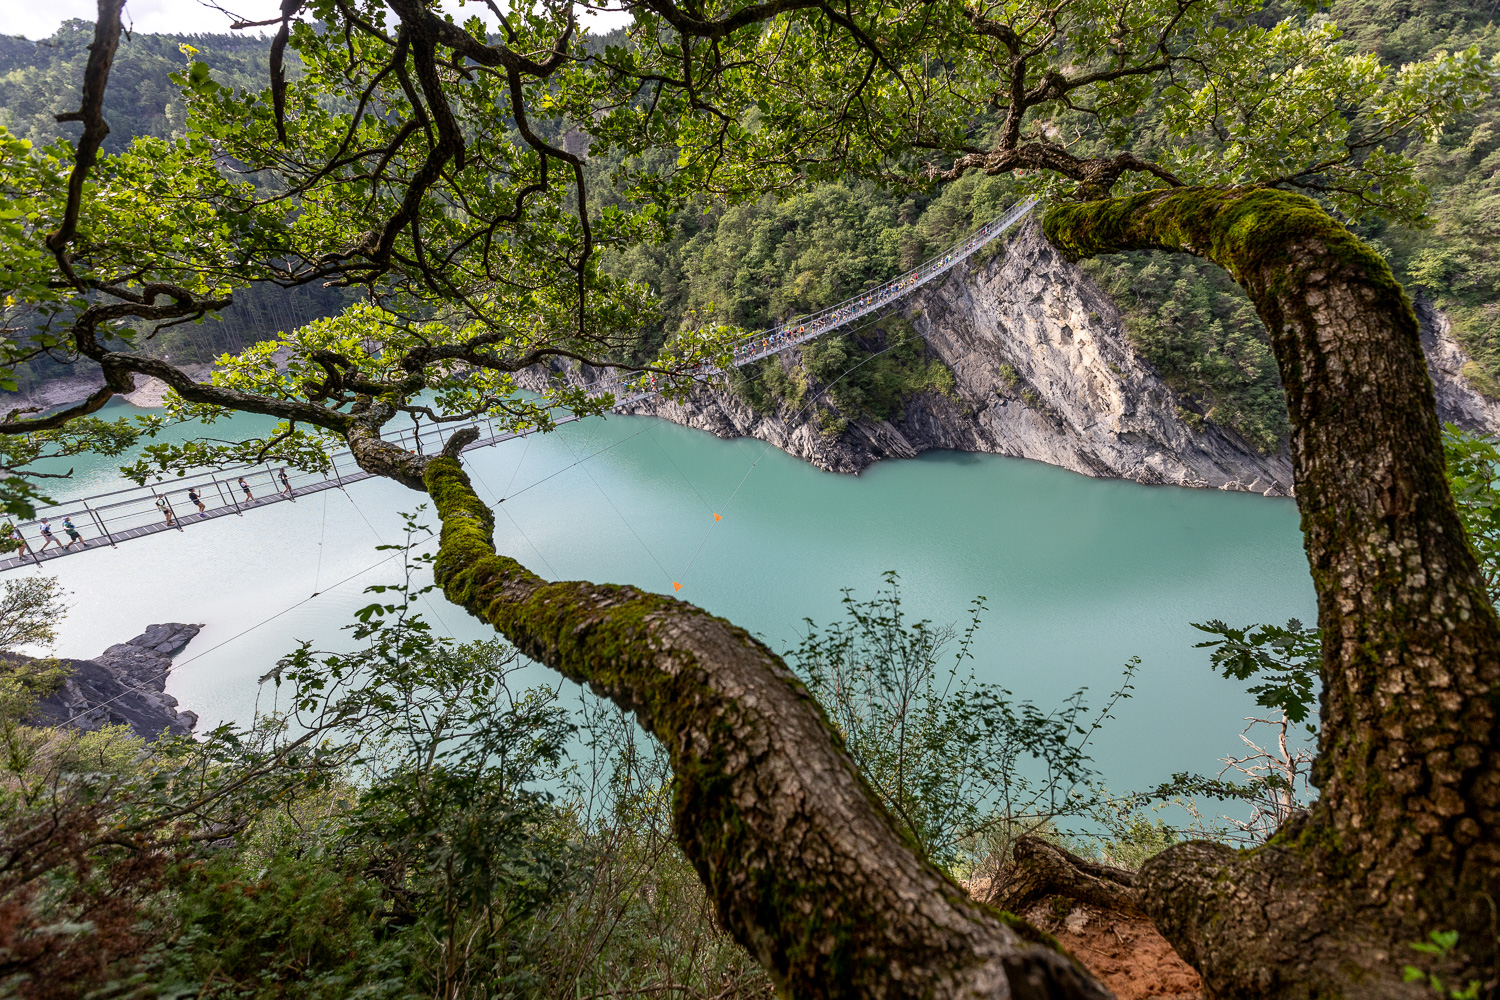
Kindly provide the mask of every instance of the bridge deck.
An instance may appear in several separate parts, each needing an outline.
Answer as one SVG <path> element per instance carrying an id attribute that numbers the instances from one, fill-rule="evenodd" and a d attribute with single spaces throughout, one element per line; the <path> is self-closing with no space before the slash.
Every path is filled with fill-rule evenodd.
<path id="1" fill-rule="evenodd" d="M 285 491 L 277 470 L 265 465 L 185 476 L 168 483 L 116 490 L 38 508 L 38 519 L 17 524 L 15 529 L 28 548 L 0 555 L 0 572 L 104 547 L 258 509 L 374 477 L 358 467 L 347 450 L 332 454 L 328 473 L 286 473 L 291 492 Z M 1036 202 L 1027 199 L 946 252 L 883 285 L 810 316 L 744 337 L 734 350 L 733 367 L 744 366 L 822 336 L 887 307 L 944 274 L 1010 229 Z M 494 445 L 523 435 L 498 430 L 484 420 L 410 428 L 389 435 L 390 442 L 419 453 L 437 453 L 451 433 L 468 425 L 478 429 L 481 436 L 464 451 Z M 653 378 L 636 373 L 602 379 L 588 385 L 593 393 L 614 395 L 616 409 L 655 394 Z M 63 521 L 69 518 L 82 539 L 70 547 Z M 41 532 L 42 520 L 49 520 L 55 541 L 47 545 Z M 204 509 L 201 513 L 186 494 L 196 490 Z M 557 419 L 559 424 L 578 419 L 570 416 Z"/>

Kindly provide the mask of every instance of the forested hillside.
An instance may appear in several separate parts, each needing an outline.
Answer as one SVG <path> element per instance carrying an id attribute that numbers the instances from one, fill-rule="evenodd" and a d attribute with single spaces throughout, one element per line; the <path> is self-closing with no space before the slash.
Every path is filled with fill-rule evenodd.
<path id="1" fill-rule="evenodd" d="M 680 325 L 715 320 L 755 328 L 838 301 L 918 263 L 1001 211 L 1017 196 L 1015 178 L 972 176 L 925 195 L 893 195 L 866 183 L 831 183 L 791 198 L 725 207 L 707 202 L 677 216 L 668 244 L 639 246 L 608 261 L 610 270 L 653 286 L 664 314 L 660 326 L 642 332 L 642 352 L 656 347 Z M 1288 428 L 1278 378 L 1262 325 L 1242 292 L 1223 270 L 1178 256 L 1137 253 L 1086 262 L 1085 268 L 1121 306 L 1132 343 L 1197 414 L 1237 432 L 1262 452 L 1279 448 Z M 1452 317 L 1458 337 L 1475 362 L 1466 373 L 1480 390 L 1500 397 L 1500 115 L 1491 104 L 1419 151 L 1424 176 L 1432 192 L 1431 227 L 1420 231 L 1377 224 L 1360 233 L 1381 249 L 1408 290 L 1428 297 Z M 105 148 L 116 149 L 131 135 L 171 136 L 183 123 L 181 96 L 169 77 L 187 62 L 180 46 L 191 45 L 226 87 L 259 87 L 266 76 L 267 37 L 235 35 L 134 35 L 122 44 L 106 108 L 112 131 Z M 1448 0 L 1340 0 L 1327 12 L 1354 46 L 1395 64 L 1418 60 L 1436 51 L 1477 45 L 1487 53 L 1500 47 L 1500 33 L 1484 5 Z M 51 116 L 67 104 L 82 72 L 90 28 L 73 20 L 44 43 L 0 37 L 0 125 L 34 142 L 50 141 L 62 132 Z M 223 321 L 162 333 L 157 350 L 184 360 L 206 360 L 329 312 L 348 298 L 346 293 L 307 286 L 286 292 L 244 291 Z M 920 351 L 906 351 L 856 373 L 841 402 L 861 415 L 884 416 L 886 408 L 861 401 L 930 387 L 932 374 Z M 766 386 L 750 402 L 766 406 L 794 391 L 767 372 Z M 841 361 L 868 356 L 868 348 L 847 337 L 831 347 Z M 1295 6 L 1269 4 L 1266 17 L 1303 16 Z M 32 364 L 22 387 L 48 377 L 50 365 Z M 615 162 L 597 162 L 595 173 L 607 174 Z M 1148 139 L 1156 123 L 1147 119 L 1139 128 Z"/>
<path id="2" fill-rule="evenodd" d="M 121 46 L 105 101 L 105 113 L 111 129 L 103 147 L 106 152 L 119 151 L 135 136 L 170 137 L 181 132 L 186 117 L 180 89 L 169 77 L 186 67 L 191 51 L 211 63 L 219 80 L 226 86 L 259 88 L 265 84 L 269 39 L 258 35 L 170 35 L 134 34 Z M 59 125 L 53 115 L 75 109 L 93 30 L 91 23 L 71 19 L 50 39 L 40 42 L 0 35 L 0 126 L 39 146 L 76 132 L 76 127 Z M 351 297 L 345 292 L 311 285 L 281 291 L 257 286 L 237 292 L 235 305 L 217 320 L 165 330 L 154 339 L 154 352 L 186 362 L 205 362 L 337 310 Z M 18 388 L 23 392 L 60 373 L 64 368 L 41 358 L 17 371 Z"/>
<path id="3" fill-rule="evenodd" d="M 1487 395 L 1500 398 L 1500 196 L 1500 112 L 1492 102 L 1471 113 L 1416 153 L 1432 195 L 1429 229 L 1414 231 L 1390 226 L 1370 233 L 1385 253 L 1398 277 L 1415 293 L 1425 295 L 1452 316 L 1460 341 L 1475 361 L 1466 375 Z M 1486 55 L 1500 49 L 1500 12 L 1494 3 L 1436 0 L 1405 3 L 1397 0 L 1342 0 L 1332 13 L 1354 44 L 1393 64 L 1419 60 L 1434 52 L 1477 45 Z"/>

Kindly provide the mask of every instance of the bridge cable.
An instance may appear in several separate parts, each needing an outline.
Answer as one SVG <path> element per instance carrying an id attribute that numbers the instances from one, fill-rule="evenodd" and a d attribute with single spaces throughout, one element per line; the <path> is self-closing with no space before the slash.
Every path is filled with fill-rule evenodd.
<path id="1" fill-rule="evenodd" d="M 561 576 L 550 564 L 540 549 L 529 537 L 506 507 L 496 505 L 499 509 L 510 521 L 517 531 L 538 556 L 541 561 L 551 575 L 554 581 L 560 580 Z"/>
<path id="2" fill-rule="evenodd" d="M 645 432 L 644 428 L 588 455 L 544 477 L 501 499 L 501 503 L 520 495 L 566 471 L 614 448 Z"/>
<path id="3" fill-rule="evenodd" d="M 315 594 L 304 598 L 210 647 L 195 654 L 182 662 L 172 664 L 151 679 L 164 677 L 172 671 L 181 668 L 302 606 L 320 595 Z M 111 704 L 132 693 L 147 690 L 145 683 L 126 689 L 119 694 L 57 724 L 58 728 L 69 724 Z M 392 554 L 334 583 L 322 593 L 326 593 L 393 560 L 407 555 L 405 551 Z M 436 533 L 431 533 L 427 539 L 422 539 L 418 545 L 437 537 Z"/>
<path id="4" fill-rule="evenodd" d="M 507 494 L 514 484 L 524 463 L 528 454 L 533 435 L 524 435 L 525 445 L 522 453 L 514 468 L 510 479 L 506 485 L 505 490 Z M 500 495 L 491 489 L 492 495 L 496 496 L 498 503 Z"/>
<path id="5" fill-rule="evenodd" d="M 648 555 L 675 589 L 680 589 L 680 585 L 672 579 L 672 575 L 664 566 L 634 528 L 609 495 L 593 476 L 591 470 L 585 465 L 583 469 L 598 490 Z M 571 446 L 564 439 L 560 439 L 567 450 L 572 454 Z M 630 436 L 632 438 L 639 435 L 640 431 Z M 648 423 L 642 430 L 650 427 Z M 602 450 L 594 454 L 602 454 Z M 573 464 L 580 464 L 578 461 Z"/>
<path id="6" fill-rule="evenodd" d="M 471 462 L 465 469 L 494 499 L 488 505 L 492 512 L 497 510 L 504 514 L 524 540 L 533 550 L 555 580 L 561 578 L 540 549 L 529 537 L 517 521 L 504 506 L 499 494 L 483 476 L 478 467 L 478 462 Z M 508 487 L 513 483 L 529 450 L 530 440 L 528 435 L 523 453 L 514 470 Z"/>
<path id="7" fill-rule="evenodd" d="M 668 450 L 664 448 L 654 433 L 655 432 L 648 429 L 648 435 L 656 445 L 658 449 L 667 459 L 683 480 L 690 488 L 708 511 L 713 512 L 712 506 L 703 496 L 696 486 L 683 471 Z"/>
<path id="8" fill-rule="evenodd" d="M 318 587 L 321 571 L 321 562 L 323 557 L 326 532 L 328 490 L 322 490 L 322 515 L 317 561 L 315 572 L 315 581 L 311 596 L 317 596 L 319 592 Z"/>

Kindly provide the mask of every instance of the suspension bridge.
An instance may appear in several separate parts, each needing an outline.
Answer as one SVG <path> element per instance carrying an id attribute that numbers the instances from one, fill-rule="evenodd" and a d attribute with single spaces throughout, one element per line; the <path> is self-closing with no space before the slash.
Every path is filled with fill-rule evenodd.
<path id="1" fill-rule="evenodd" d="M 158 484 L 124 488 L 39 506 L 35 520 L 11 523 L 9 534 L 0 536 L 0 572 L 169 531 L 181 531 L 220 517 L 241 517 L 257 509 L 373 478 L 372 474 L 361 469 L 346 449 L 330 455 L 328 467 L 320 472 L 301 472 L 261 465 L 206 471 Z M 943 253 L 892 280 L 828 308 L 746 336 L 734 345 L 732 367 L 745 366 L 848 326 L 862 318 L 886 309 L 950 271 L 1011 229 L 1037 202 L 1026 199 Z M 420 454 L 437 454 L 454 431 L 472 426 L 480 435 L 465 451 L 488 447 L 527 435 L 497 428 L 486 417 L 474 420 L 400 429 L 385 436 L 392 444 Z M 658 391 L 655 374 L 635 372 L 601 378 L 585 386 L 593 396 L 613 396 L 612 410 L 651 397 Z M 716 368 L 696 373 L 707 378 L 724 372 Z M 556 424 L 573 422 L 577 416 L 564 416 Z"/>

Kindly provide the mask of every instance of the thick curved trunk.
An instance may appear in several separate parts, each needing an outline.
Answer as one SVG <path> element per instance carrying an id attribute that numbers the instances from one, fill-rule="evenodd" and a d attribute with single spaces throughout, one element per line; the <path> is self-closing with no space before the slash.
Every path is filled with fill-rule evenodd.
<path id="1" fill-rule="evenodd" d="M 426 467 L 425 481 L 441 519 L 442 537 L 434 575 L 449 599 L 493 626 L 525 653 L 631 711 L 669 750 L 674 772 L 674 822 L 679 842 L 704 881 L 726 928 L 759 959 L 789 996 L 805 998 L 1107 997 L 1073 961 L 1028 937 L 1025 925 L 976 903 L 905 844 L 846 754 L 819 707 L 782 661 L 744 630 L 681 601 L 623 586 L 546 582 L 493 549 L 493 515 L 475 494 L 451 447 Z"/>
<path id="2" fill-rule="evenodd" d="M 1051 209 L 1043 225 L 1049 238 L 1072 258 L 1141 248 L 1193 253 L 1226 267 L 1245 288 L 1270 332 L 1290 410 L 1297 497 L 1323 632 L 1323 687 L 1319 752 L 1314 777 L 1322 795 L 1310 813 L 1287 824 L 1266 848 L 1244 853 L 1196 843 L 1167 851 L 1140 873 L 1145 905 L 1165 935 L 1201 971 L 1214 996 L 1431 995 L 1428 986 L 1401 983 L 1403 964 L 1439 972 L 1450 984 L 1493 980 L 1500 846 L 1500 745 L 1497 730 L 1500 629 L 1446 485 L 1438 420 L 1412 307 L 1382 259 L 1308 199 L 1278 191 L 1178 189 Z M 1425 957 L 1406 945 L 1448 928 L 1461 932 L 1457 950 L 1445 960 Z"/>

